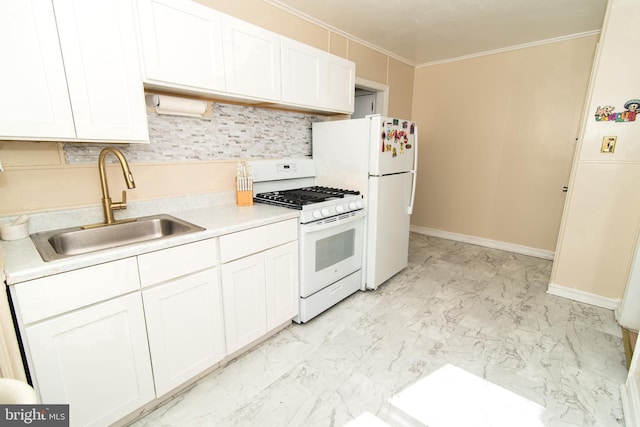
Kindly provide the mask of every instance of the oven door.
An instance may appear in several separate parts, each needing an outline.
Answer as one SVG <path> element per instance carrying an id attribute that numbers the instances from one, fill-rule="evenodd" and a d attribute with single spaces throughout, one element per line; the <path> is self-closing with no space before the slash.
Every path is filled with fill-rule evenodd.
<path id="1" fill-rule="evenodd" d="M 305 298 L 350 274 L 362 268 L 364 223 L 365 211 L 361 210 L 311 223 L 300 225 L 300 296 Z"/>

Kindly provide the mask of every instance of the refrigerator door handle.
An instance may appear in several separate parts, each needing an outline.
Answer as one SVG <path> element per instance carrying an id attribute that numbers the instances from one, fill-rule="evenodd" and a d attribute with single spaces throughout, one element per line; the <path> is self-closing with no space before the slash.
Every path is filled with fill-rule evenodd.
<path id="1" fill-rule="evenodd" d="M 414 149 L 414 161 L 413 170 L 409 172 L 413 174 L 412 183 L 412 190 L 410 202 L 407 212 L 410 216 L 413 212 L 414 205 L 417 177 L 417 173 L 418 151 L 418 131 L 417 124 L 415 128 Z"/>

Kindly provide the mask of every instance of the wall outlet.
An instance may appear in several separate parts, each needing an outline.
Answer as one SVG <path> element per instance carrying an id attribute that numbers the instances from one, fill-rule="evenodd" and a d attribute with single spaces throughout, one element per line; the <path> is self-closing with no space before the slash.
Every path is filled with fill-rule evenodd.
<path id="1" fill-rule="evenodd" d="M 617 136 L 605 136 L 602 141 L 601 152 L 604 153 L 614 153 L 615 148 L 617 140 Z"/>

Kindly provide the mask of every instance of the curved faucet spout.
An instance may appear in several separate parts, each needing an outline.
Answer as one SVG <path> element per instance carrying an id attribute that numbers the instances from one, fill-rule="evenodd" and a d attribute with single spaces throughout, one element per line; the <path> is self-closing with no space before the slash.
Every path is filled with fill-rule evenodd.
<path id="1" fill-rule="evenodd" d="M 121 166 L 126 185 L 130 189 L 135 188 L 134 178 L 127 161 L 122 152 L 116 148 L 109 147 L 103 149 L 100 153 L 98 163 L 102 192 L 102 203 L 105 220 L 105 224 L 111 224 L 116 223 L 113 214 L 113 210 L 126 209 L 126 191 L 122 190 L 123 198 L 121 202 L 112 202 L 110 196 L 106 176 L 105 159 L 109 153 L 113 154 L 118 160 Z"/>

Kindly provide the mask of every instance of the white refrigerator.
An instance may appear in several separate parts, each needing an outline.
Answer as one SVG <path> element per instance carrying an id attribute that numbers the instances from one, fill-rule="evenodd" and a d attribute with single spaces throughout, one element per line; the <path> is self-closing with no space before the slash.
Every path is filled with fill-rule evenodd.
<path id="1" fill-rule="evenodd" d="M 316 184 L 360 191 L 363 195 L 367 212 L 362 289 L 374 289 L 407 266 L 409 241 L 410 222 L 415 196 L 418 142 L 418 130 L 415 122 L 376 115 L 358 119 L 321 122 L 312 124 L 312 150 L 316 171 Z"/>

